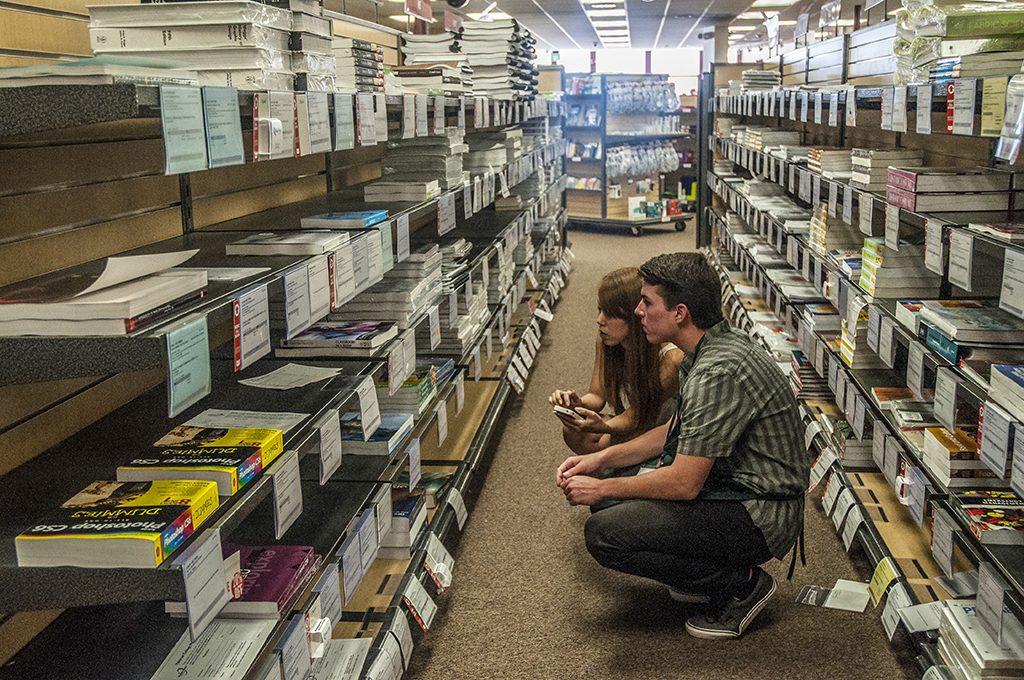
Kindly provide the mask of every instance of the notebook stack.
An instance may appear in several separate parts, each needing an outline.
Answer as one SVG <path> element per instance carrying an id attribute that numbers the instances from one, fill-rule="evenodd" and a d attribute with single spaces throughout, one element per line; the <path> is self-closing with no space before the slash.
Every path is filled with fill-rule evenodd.
<path id="1" fill-rule="evenodd" d="M 977 614 L 976 601 L 948 599 L 942 602 L 942 610 L 937 647 L 939 655 L 944 663 L 954 673 L 954 677 L 977 679 L 992 678 L 1004 679 L 1024 677 L 1024 628 L 1013 613 L 1002 615 L 1002 644 L 992 638 L 982 625 Z"/>
<path id="2" fill-rule="evenodd" d="M 809 170 L 830 179 L 845 179 L 851 176 L 852 170 L 851 151 L 847 149 L 837 149 L 822 147 L 811 147 L 807 154 Z"/>
<path id="3" fill-rule="evenodd" d="M 886 199 L 888 203 L 914 212 L 941 212 L 988 211 L 1009 210 L 1012 173 L 994 171 L 987 168 L 912 167 L 890 167 L 887 172 Z"/>
<path id="4" fill-rule="evenodd" d="M 822 204 L 815 209 L 812 215 L 808 243 L 809 247 L 818 254 L 824 256 L 829 252 L 835 250 L 851 250 L 863 246 L 864 236 L 855 228 L 847 224 L 841 219 L 832 217 L 828 215 L 827 205 Z"/>
<path id="5" fill-rule="evenodd" d="M 300 0 L 292 5 L 292 24 L 290 40 L 291 56 L 291 69 L 295 74 L 295 90 L 300 91 L 334 92 L 336 84 L 336 60 L 333 54 L 331 21 L 322 16 L 322 3 L 315 0 Z"/>
<path id="6" fill-rule="evenodd" d="M 904 149 L 876 149 L 854 148 L 851 152 L 851 186 L 864 191 L 877 192 L 884 192 L 886 188 L 888 175 L 888 169 L 890 165 L 907 166 L 919 165 L 923 160 L 922 152 L 918 150 Z"/>
<path id="7" fill-rule="evenodd" d="M 537 80 L 535 38 L 514 19 L 489 21 L 464 21 L 459 41 L 459 50 L 466 55 L 469 65 L 473 71 L 473 88 L 475 94 L 501 100 L 519 100 L 532 99 L 536 93 Z"/>
<path id="8" fill-rule="evenodd" d="M 442 191 L 448 191 L 462 186 L 467 181 L 463 169 L 463 157 L 470 150 L 464 139 L 464 132 L 454 127 L 447 127 L 443 135 L 395 140 L 388 142 L 384 156 L 381 160 L 382 182 L 392 184 L 436 182 Z M 373 187 L 375 183 L 371 183 L 367 188 Z"/>
<path id="9" fill-rule="evenodd" d="M 772 90 L 781 86 L 781 74 L 777 71 L 753 70 L 746 70 L 742 72 L 740 88 L 742 92 L 747 92 L 768 90 Z"/>
<path id="10" fill-rule="evenodd" d="M 337 89 L 344 92 L 384 92 L 384 64 L 382 47 L 366 41 L 350 38 L 334 37 L 331 43 L 331 50 L 336 63 Z"/>
<path id="11" fill-rule="evenodd" d="M 424 64 L 398 67 L 393 67 L 391 71 L 398 81 L 403 91 L 407 93 L 436 96 L 457 97 L 472 94 L 471 73 L 465 75 L 461 67 L 438 64 Z M 468 86 L 464 79 L 466 75 L 471 77 Z"/>
<path id="12" fill-rule="evenodd" d="M 292 12 L 271 5 L 243 0 L 224 0 L 220 2 L 180 2 L 90 6 L 89 30 L 91 47 L 96 55 L 114 54 L 139 58 L 170 60 L 197 72 L 199 85 L 230 86 L 245 90 L 290 90 L 294 88 L 295 75 L 291 68 L 291 49 Z"/>
<path id="13" fill-rule="evenodd" d="M 961 428 L 952 433 L 943 427 L 930 427 L 925 429 L 922 461 L 940 483 L 950 488 L 1009 488 L 1009 482 L 996 476 L 979 458 L 975 437 Z"/>
<path id="14" fill-rule="evenodd" d="M 744 134 L 744 144 L 760 151 L 783 146 L 799 146 L 801 141 L 801 132 L 761 127 L 748 127 Z"/>
<path id="15" fill-rule="evenodd" d="M 892 298 L 907 296 L 926 298 L 939 296 L 942 277 L 927 269 L 924 264 L 924 245 L 901 240 L 898 251 L 885 246 L 885 239 L 880 237 L 864 238 L 859 284 L 867 293 L 877 298 Z"/>

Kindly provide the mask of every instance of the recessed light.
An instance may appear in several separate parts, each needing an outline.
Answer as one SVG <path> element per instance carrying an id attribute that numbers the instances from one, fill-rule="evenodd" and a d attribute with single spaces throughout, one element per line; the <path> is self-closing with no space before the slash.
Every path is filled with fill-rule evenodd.
<path id="1" fill-rule="evenodd" d="M 613 20 L 605 20 L 593 21 L 591 22 L 594 27 L 605 27 L 624 28 L 629 25 L 625 19 L 615 19 Z"/>
<path id="2" fill-rule="evenodd" d="M 776 7 L 787 7 L 796 4 L 797 0 L 756 0 L 751 6 L 751 8 Z"/>
<path id="3" fill-rule="evenodd" d="M 588 11 L 586 12 L 589 17 L 621 17 L 625 18 L 626 14 L 626 9 L 602 9 L 600 10 Z"/>

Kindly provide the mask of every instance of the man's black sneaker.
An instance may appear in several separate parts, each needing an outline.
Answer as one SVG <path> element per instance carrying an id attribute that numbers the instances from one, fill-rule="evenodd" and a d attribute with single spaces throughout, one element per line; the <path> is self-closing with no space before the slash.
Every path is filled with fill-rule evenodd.
<path id="1" fill-rule="evenodd" d="M 671 599 L 682 604 L 706 604 L 711 600 L 708 595 L 700 593 L 692 593 L 679 590 L 670 586 L 667 586 Z"/>
<path id="2" fill-rule="evenodd" d="M 742 600 L 732 599 L 716 612 L 712 612 L 690 616 L 685 625 L 686 631 L 692 636 L 703 639 L 723 639 L 740 637 L 752 621 L 768 602 L 776 591 L 776 581 L 760 568 L 755 568 L 754 573 L 757 581 L 753 591 L 748 597 Z"/>

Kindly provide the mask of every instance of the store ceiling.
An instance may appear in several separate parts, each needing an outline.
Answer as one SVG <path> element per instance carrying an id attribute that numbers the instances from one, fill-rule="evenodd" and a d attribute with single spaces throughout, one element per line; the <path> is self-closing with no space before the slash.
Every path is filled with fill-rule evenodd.
<path id="1" fill-rule="evenodd" d="M 520 20 L 540 38 L 539 46 L 550 49 L 592 49 L 596 47 L 671 48 L 700 45 L 698 34 L 712 31 L 715 23 L 731 19 L 748 8 L 753 0 L 586 0 L 587 3 L 600 3 L 602 7 L 606 5 L 625 6 L 628 24 L 628 43 L 606 41 L 603 44 L 579 0 L 498 0 L 495 11 L 502 11 Z M 481 12 L 491 2 L 483 0 L 472 0 L 462 11 L 469 12 Z M 435 2 L 435 13 L 440 3 Z"/>

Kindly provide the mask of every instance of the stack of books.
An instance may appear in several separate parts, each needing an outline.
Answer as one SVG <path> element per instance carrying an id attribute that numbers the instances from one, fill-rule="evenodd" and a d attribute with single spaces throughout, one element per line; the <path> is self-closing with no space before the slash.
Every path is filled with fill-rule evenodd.
<path id="1" fill-rule="evenodd" d="M 923 463 L 933 474 L 938 481 L 949 488 L 1009 488 L 1009 482 L 998 477 L 979 459 L 975 437 L 962 429 L 951 432 L 942 427 L 930 427 L 925 429 L 923 451 Z"/>
<path id="2" fill-rule="evenodd" d="M 391 530 L 381 543 L 379 557 L 386 559 L 407 560 L 411 557 L 412 547 L 415 541 L 427 519 L 427 503 L 424 495 L 399 492 L 392 495 L 392 507 Z"/>
<path id="3" fill-rule="evenodd" d="M 750 127 L 746 129 L 744 144 L 758 150 L 764 150 L 786 146 L 799 146 L 801 142 L 801 132 L 762 127 Z"/>
<path id="4" fill-rule="evenodd" d="M 1011 243 L 1024 243 L 1024 223 L 1012 222 L 1014 223 L 974 223 L 968 224 L 968 229 L 975 232 L 992 238 Z"/>
<path id="5" fill-rule="evenodd" d="M 293 17 L 290 11 L 266 4 L 244 0 L 226 0 L 218 3 L 197 2 L 152 3 L 90 6 L 89 32 L 92 51 L 98 55 L 115 53 L 119 55 L 172 60 L 197 72 L 199 85 L 230 86 L 245 90 L 293 90 L 295 73 L 291 70 L 291 40 Z"/>
<path id="6" fill-rule="evenodd" d="M 886 200 L 890 204 L 915 212 L 993 211 L 1009 209 L 1012 173 L 994 171 L 988 168 L 912 167 L 890 167 L 887 171 Z"/>
<path id="7" fill-rule="evenodd" d="M 467 65 L 467 56 L 461 52 L 461 44 L 456 40 L 458 34 L 447 31 L 435 34 L 401 34 L 402 42 L 401 51 L 404 58 L 403 63 L 410 65 L 425 65 L 429 66 L 443 64 L 455 66 Z"/>
<path id="8" fill-rule="evenodd" d="M 863 28 L 851 35 L 848 48 L 849 62 L 847 69 L 847 83 L 855 85 L 884 85 L 893 83 L 893 75 L 896 69 L 896 61 L 893 46 L 897 36 L 896 22 L 886 21 L 871 27 Z"/>
<path id="9" fill-rule="evenodd" d="M 1020 72 L 1024 63 L 1024 50 L 978 53 L 937 58 L 927 63 L 927 67 L 930 81 L 937 83 L 944 83 L 961 78 L 980 78 L 1000 76 L 1013 76 Z"/>
<path id="10" fill-rule="evenodd" d="M 425 64 L 396 67 L 392 67 L 391 72 L 397 79 L 403 91 L 409 93 L 436 96 L 456 97 L 472 95 L 472 70 L 467 66 L 452 66 L 441 64 Z"/>
<path id="11" fill-rule="evenodd" d="M 302 91 L 335 92 L 336 83 L 336 61 L 332 49 L 332 32 L 330 20 L 322 17 L 322 4 L 316 0 L 298 0 L 294 2 L 289 2 L 288 6 L 292 11 L 292 23 L 290 40 L 291 56 L 291 68 L 295 75 L 295 90 Z"/>
<path id="12" fill-rule="evenodd" d="M 221 429 L 181 425 L 175 428 L 155 443 L 148 451 L 118 467 L 116 473 L 119 482 L 143 482 L 165 480 L 191 480 L 216 482 L 219 496 L 229 497 L 251 482 L 283 452 L 283 431 L 276 429 L 239 428 Z"/>
<path id="13" fill-rule="evenodd" d="M 842 360 L 848 367 L 856 369 L 869 368 L 885 368 L 884 364 L 877 354 L 870 351 L 868 344 L 869 324 L 868 320 L 869 316 L 868 307 L 864 306 L 860 311 L 855 326 L 851 326 L 849 318 L 843 318 L 840 339 L 840 356 Z"/>
<path id="14" fill-rule="evenodd" d="M 440 181 L 436 179 L 426 179 L 418 181 L 400 181 L 382 180 L 371 182 L 364 186 L 364 202 L 369 203 L 383 203 L 406 202 L 420 203 L 432 200 L 440 196 L 441 192 Z"/>
<path id="15" fill-rule="evenodd" d="M 885 238 L 873 237 L 864 239 L 859 284 L 867 293 L 877 298 L 892 298 L 906 295 L 918 297 L 938 297 L 942 281 L 942 277 L 927 269 L 924 264 L 924 245 L 901 240 L 898 251 L 885 246 Z"/>
<path id="16" fill-rule="evenodd" d="M 992 366 L 990 397 L 1006 409 L 1019 422 L 1024 421 L 1024 364 L 1011 365 L 1007 364 L 996 364 Z"/>
<path id="17" fill-rule="evenodd" d="M 832 398 L 827 381 L 819 376 L 813 364 L 813 360 L 801 350 L 792 351 L 790 378 L 791 386 L 796 397 L 802 400 Z"/>
<path id="18" fill-rule="evenodd" d="M 23 67 L 8 67 L 0 70 L 0 88 L 54 85 L 137 84 L 142 85 L 197 85 L 199 76 L 195 70 L 182 68 L 179 61 L 165 61 L 133 56 L 108 54 L 98 57 L 91 57 L 72 61 L 46 62 Z"/>
<path id="19" fill-rule="evenodd" d="M 459 41 L 459 50 L 467 56 L 468 63 L 473 71 L 473 89 L 475 94 L 501 100 L 532 99 L 536 93 L 537 80 L 535 38 L 514 19 L 488 21 L 464 21 Z"/>
<path id="20" fill-rule="evenodd" d="M 300 231 L 302 232 L 268 233 L 259 233 L 244 237 L 225 246 L 225 253 L 229 255 L 250 256 L 288 255 L 314 255 L 332 252 L 350 241 L 348 232 L 316 231 Z"/>
<path id="21" fill-rule="evenodd" d="M 475 176 L 489 170 L 496 172 L 506 165 L 518 159 L 522 154 L 522 130 L 516 126 L 494 132 L 472 133 L 465 138 L 469 146 L 469 150 L 464 157 L 464 169 Z"/>
<path id="22" fill-rule="evenodd" d="M 463 168 L 463 156 L 470 150 L 464 139 L 463 132 L 453 127 L 448 127 L 443 135 L 396 140 L 388 142 L 384 156 L 381 161 L 382 175 L 382 182 L 393 185 L 409 182 L 416 184 L 436 181 L 441 190 L 446 191 L 460 187 L 467 181 Z M 367 188 L 373 187 L 375 183 L 371 183 Z"/>
<path id="23" fill-rule="evenodd" d="M 809 247 L 820 255 L 825 256 L 832 250 L 850 250 L 862 247 L 864 236 L 854 227 L 845 223 L 842 219 L 832 217 L 828 214 L 827 205 L 823 204 L 815 209 L 812 215 L 808 243 Z"/>
<path id="24" fill-rule="evenodd" d="M 415 418 L 409 413 L 382 412 L 380 424 L 367 440 L 364 440 L 360 412 L 347 412 L 341 415 L 341 428 L 344 454 L 380 456 L 392 454 L 412 430 Z"/>
<path id="25" fill-rule="evenodd" d="M 904 149 L 878 149 L 854 148 L 851 152 L 851 186 L 857 189 L 873 192 L 880 192 L 885 191 L 887 185 L 888 169 L 890 165 L 906 165 L 911 166 L 920 164 L 923 160 L 922 152 L 918 150 Z"/>
<path id="26" fill-rule="evenodd" d="M 742 72 L 740 86 L 742 92 L 769 90 L 775 89 L 781 85 L 781 75 L 778 71 L 768 70 L 746 70 Z"/>
<path id="27" fill-rule="evenodd" d="M 321 564 L 323 558 L 315 552 L 313 547 L 286 545 L 254 546 L 236 546 L 227 543 L 223 544 L 223 556 L 228 557 L 238 551 L 242 586 L 241 594 L 227 603 L 217 616 L 227 618 L 264 619 L 280 619 L 287 611 L 305 585 Z M 165 602 L 165 611 L 172 616 L 183 617 L 187 615 L 185 602 Z"/>
<path id="28" fill-rule="evenodd" d="M 15 538 L 18 567 L 70 566 L 88 568 L 150 568 L 158 566 L 213 515 L 219 504 L 217 484 L 211 481 L 161 480 L 149 482 L 95 481 Z M 137 524 L 129 534 L 124 532 L 125 522 Z"/>
<path id="29" fill-rule="evenodd" d="M 949 599 L 942 602 L 942 610 L 937 647 L 941 660 L 954 672 L 954 677 L 967 678 L 1024 678 L 1024 628 L 1014 614 L 1002 616 L 1002 644 L 993 639 L 981 624 L 977 614 L 975 600 L 963 600 Z M 979 11 L 977 16 L 981 17 L 988 13 Z"/>
<path id="30" fill-rule="evenodd" d="M 168 269 L 126 280 L 114 278 L 103 279 L 100 275 L 86 276 L 74 270 L 45 275 L 0 289 L 0 336 L 111 336 L 124 335 L 158 324 L 189 308 L 204 297 L 207 280 L 206 269 Z"/>
<path id="31" fill-rule="evenodd" d="M 437 381 L 436 370 L 432 363 L 418 364 L 394 395 L 388 395 L 388 382 L 386 378 L 376 383 L 379 405 L 382 412 L 395 413 L 412 413 L 416 418 L 421 417 L 436 394 Z"/>
<path id="32" fill-rule="evenodd" d="M 852 170 L 851 150 L 822 147 L 811 147 L 807 154 L 809 170 L 830 179 L 845 179 L 851 177 Z"/>
<path id="33" fill-rule="evenodd" d="M 387 321 L 365 320 L 363 321 L 324 321 L 316 323 L 293 338 L 282 341 L 282 347 L 276 350 L 276 356 L 289 358 L 310 357 L 379 357 L 397 336 L 397 324 Z"/>
<path id="34" fill-rule="evenodd" d="M 337 89 L 343 92 L 384 92 L 384 64 L 382 47 L 366 41 L 350 38 L 334 37 L 331 43 L 331 50 L 336 63 Z"/>
<path id="35" fill-rule="evenodd" d="M 492 264 L 489 268 L 489 281 L 487 281 L 487 296 L 490 304 L 500 304 L 513 281 L 515 267 L 513 251 L 506 249 L 499 249 L 496 264 Z"/>
<path id="36" fill-rule="evenodd" d="M 429 352 L 435 354 L 462 356 L 468 351 L 488 320 L 488 304 L 481 285 L 474 285 L 474 295 L 471 304 L 467 305 L 463 295 L 452 296 L 458 299 L 454 321 L 450 321 L 450 296 L 443 296 L 440 311 L 441 340 L 439 345 Z M 430 331 L 426 324 L 421 324 L 417 329 L 417 346 L 430 348 Z"/>
<path id="37" fill-rule="evenodd" d="M 918 334 L 923 335 L 928 346 L 953 364 L 967 360 L 1008 363 L 1021 352 L 1020 346 L 1024 344 L 1024 321 L 997 307 L 995 301 L 973 300 L 926 300 L 921 302 L 919 321 L 924 328 L 919 328 Z"/>
<path id="38" fill-rule="evenodd" d="M 439 254 L 434 260 L 411 263 L 407 260 L 400 264 L 407 266 L 400 269 L 397 265 L 385 279 L 361 292 L 350 302 L 330 316 L 331 321 L 361 321 L 369 319 L 394 322 L 400 330 L 410 327 L 412 321 L 427 311 L 428 307 L 435 303 L 441 291 L 440 259 Z M 411 271 L 418 263 L 419 271 Z"/>
<path id="39" fill-rule="evenodd" d="M 1015 452 L 1015 438 L 1022 427 L 1020 421 L 993 400 L 987 400 L 980 406 L 978 419 L 979 425 L 978 435 L 981 460 L 1000 478 L 1009 478 L 1014 467 L 1020 467 L 1020 463 L 1014 460 L 1018 457 L 1024 457 L 1024 450 Z M 1021 432 L 1022 442 L 1024 442 L 1024 432 Z"/>
<path id="40" fill-rule="evenodd" d="M 984 544 L 993 545 L 1024 545 L 1024 500 L 1014 492 L 1002 490 L 965 490 L 955 494 L 955 503 L 951 504 L 955 512 L 963 519 L 977 539 Z"/>

